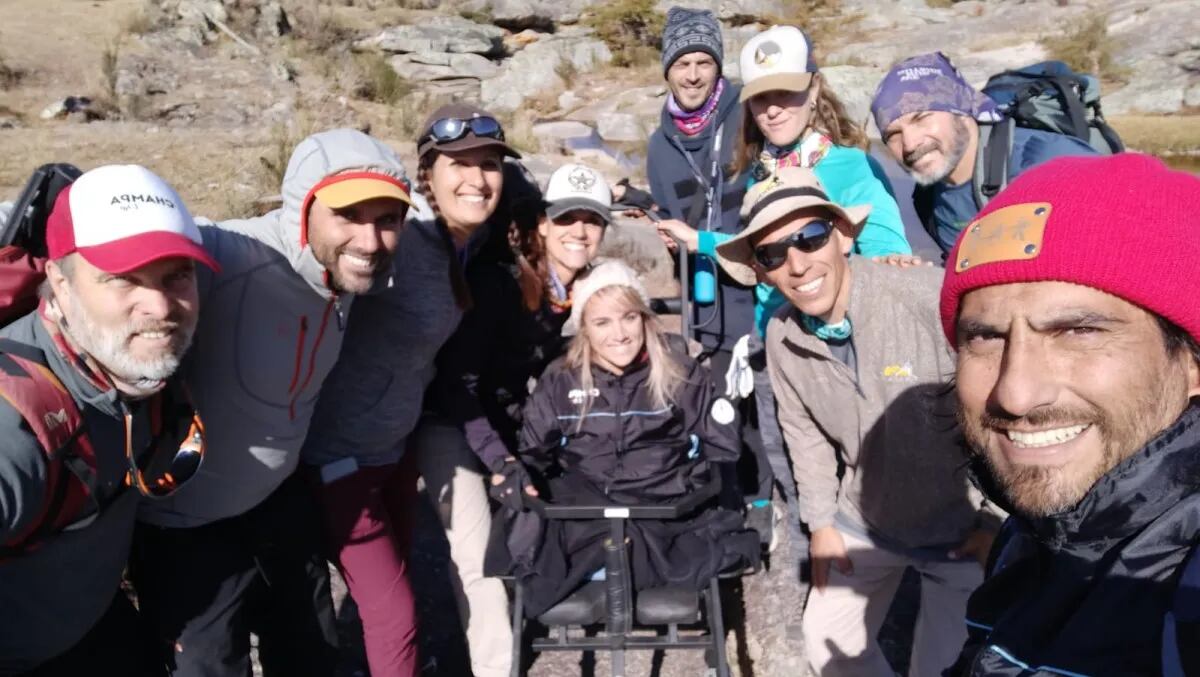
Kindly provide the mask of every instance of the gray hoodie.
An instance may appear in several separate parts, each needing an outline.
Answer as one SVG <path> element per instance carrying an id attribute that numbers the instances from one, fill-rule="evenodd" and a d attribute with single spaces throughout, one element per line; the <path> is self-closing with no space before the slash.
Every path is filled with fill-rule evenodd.
<path id="1" fill-rule="evenodd" d="M 340 352 L 351 298 L 334 294 L 326 284 L 326 273 L 301 234 L 300 217 L 313 187 L 326 177 L 350 169 L 364 169 L 404 178 L 404 169 L 394 152 L 382 143 L 354 130 L 340 129 L 312 135 L 296 146 L 282 183 L 283 207 L 259 218 L 229 221 L 203 227 L 205 246 L 223 268 L 219 275 L 201 275 L 202 314 L 184 375 L 206 427 L 209 452 L 199 474 L 168 499 L 144 504 L 138 515 L 143 522 L 168 527 L 190 527 L 241 514 L 259 504 L 295 470 L 319 390 Z"/>
<path id="2" fill-rule="evenodd" d="M 68 363 L 57 348 L 35 312 L 1 329 L 0 336 L 43 350 L 50 370 L 57 376 L 77 403 L 97 456 L 97 484 L 105 508 L 84 528 L 68 528 L 47 539 L 35 550 L 0 563 L 0 676 L 25 671 L 73 647 L 103 615 L 115 598 L 129 552 L 139 493 L 122 485 L 126 469 L 123 417 L 116 390 L 100 390 Z M 0 543 L 27 526 L 39 513 L 45 488 L 46 474 L 45 453 L 16 410 L 0 397 Z M 150 438 L 149 423 L 144 408 L 133 403 L 133 449 L 146 449 Z"/>

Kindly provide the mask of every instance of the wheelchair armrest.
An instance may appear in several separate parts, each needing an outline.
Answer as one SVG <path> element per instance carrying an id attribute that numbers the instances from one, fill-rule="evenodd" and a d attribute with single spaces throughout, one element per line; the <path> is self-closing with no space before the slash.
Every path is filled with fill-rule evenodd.
<path id="1" fill-rule="evenodd" d="M 650 307 L 653 312 L 658 315 L 678 315 L 682 313 L 683 304 L 681 299 L 677 297 L 669 297 L 667 298 L 654 298 L 650 299 Z"/>
<path id="2" fill-rule="evenodd" d="M 702 504 L 720 493 L 721 481 L 718 472 L 713 472 L 709 482 L 675 502 L 664 504 L 640 506 L 632 506 L 616 504 L 591 504 L 557 505 L 547 502 L 535 497 L 525 496 L 524 501 L 531 509 L 547 519 L 572 520 L 595 519 L 650 519 L 671 520 L 687 516 L 696 510 Z"/>

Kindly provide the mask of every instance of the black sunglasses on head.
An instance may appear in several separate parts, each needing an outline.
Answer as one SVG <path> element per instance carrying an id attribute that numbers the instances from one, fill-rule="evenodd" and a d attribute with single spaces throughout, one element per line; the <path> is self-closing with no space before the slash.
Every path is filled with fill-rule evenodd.
<path id="1" fill-rule="evenodd" d="M 504 134 L 501 124 L 494 118 L 485 116 L 462 119 L 463 118 L 445 118 L 435 121 L 421 140 L 419 145 L 431 139 L 436 143 L 447 143 L 459 140 L 471 133 L 478 137 L 492 138 L 501 141 L 505 140 Z"/>
<path id="2" fill-rule="evenodd" d="M 829 241 L 834 228 L 833 224 L 826 220 L 815 220 L 807 223 L 798 230 L 782 240 L 757 246 L 754 250 L 755 260 L 764 268 L 768 270 L 774 269 L 786 262 L 790 249 L 795 248 L 802 252 L 809 253 L 815 252 L 825 246 Z"/>

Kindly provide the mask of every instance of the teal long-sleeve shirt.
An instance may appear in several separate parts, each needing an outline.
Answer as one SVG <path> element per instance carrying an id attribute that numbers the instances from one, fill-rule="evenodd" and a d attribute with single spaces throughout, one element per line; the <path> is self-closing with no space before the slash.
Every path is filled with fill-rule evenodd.
<path id="1" fill-rule="evenodd" d="M 834 145 L 813 169 L 833 202 L 845 206 L 871 204 L 872 210 L 863 229 L 856 239 L 852 252 L 863 256 L 874 257 L 892 254 L 912 254 L 911 246 L 907 240 L 898 205 L 883 169 L 876 160 L 859 148 Z M 756 288 L 755 326 L 760 336 L 765 336 L 767 322 L 786 301 L 784 295 L 772 286 L 760 283 Z M 700 231 L 698 241 L 698 252 L 716 259 L 715 247 L 734 236 L 711 231 Z M 750 177 L 747 189 L 756 182 Z"/>

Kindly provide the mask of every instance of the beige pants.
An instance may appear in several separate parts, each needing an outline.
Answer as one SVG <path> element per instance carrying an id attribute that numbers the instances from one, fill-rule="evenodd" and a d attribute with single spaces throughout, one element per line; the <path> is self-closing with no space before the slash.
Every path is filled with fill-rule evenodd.
<path id="1" fill-rule="evenodd" d="M 427 492 L 445 528 L 455 575 L 451 578 L 469 647 L 472 670 L 475 677 L 509 677 L 512 649 L 512 637 L 507 594 L 501 581 L 483 576 L 484 559 L 491 527 L 491 513 L 482 466 L 469 447 L 461 430 L 454 426 L 426 420 L 417 429 L 409 449 L 416 450 L 418 467 Z"/>
<path id="2" fill-rule="evenodd" d="M 842 532 L 854 573 L 848 576 L 831 567 L 828 584 L 823 592 L 814 589 L 810 592 L 803 619 L 805 649 L 814 671 L 822 677 L 870 677 L 894 675 L 876 640 L 907 565 L 914 567 L 921 577 L 920 608 L 916 624 L 909 675 L 913 677 L 936 677 L 956 660 L 966 639 L 965 610 L 968 596 L 982 581 L 982 568 L 974 559 L 962 562 L 929 562 L 882 550 L 862 538 Z"/>

